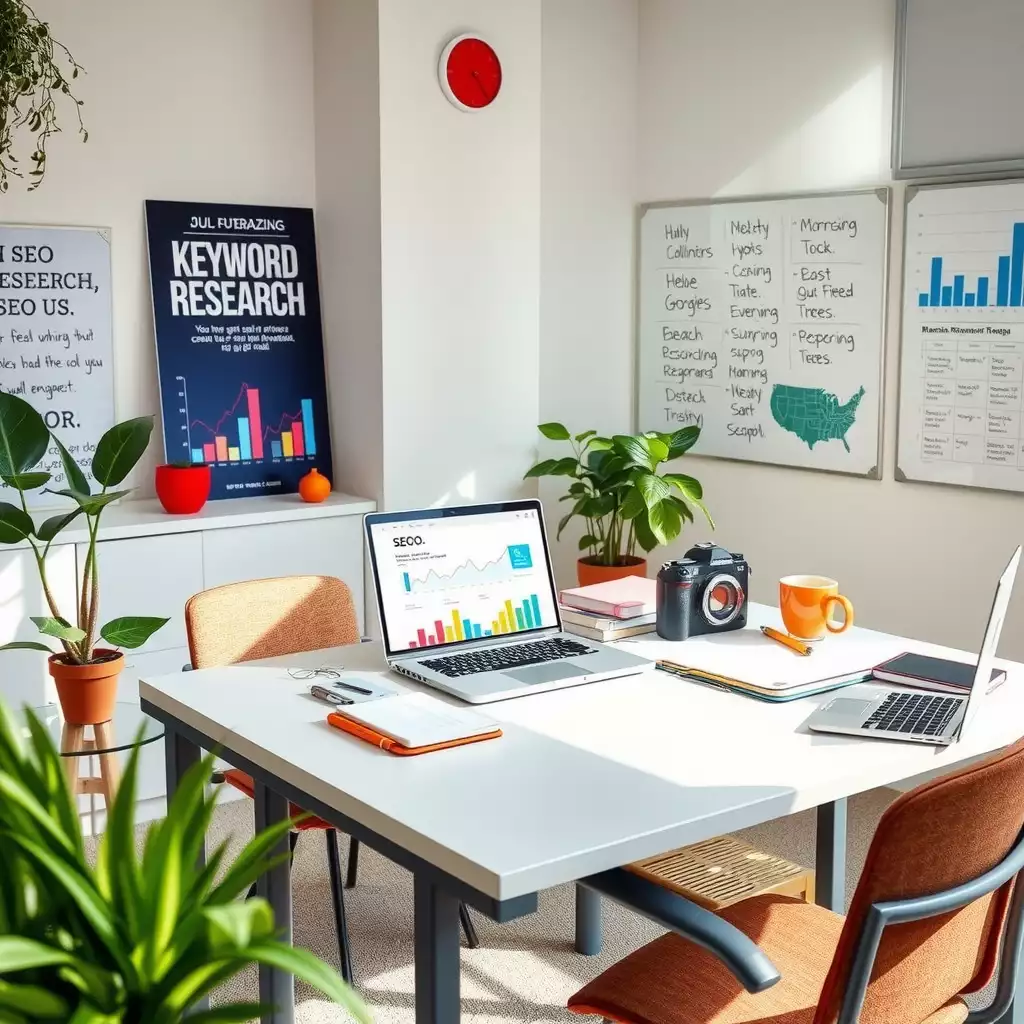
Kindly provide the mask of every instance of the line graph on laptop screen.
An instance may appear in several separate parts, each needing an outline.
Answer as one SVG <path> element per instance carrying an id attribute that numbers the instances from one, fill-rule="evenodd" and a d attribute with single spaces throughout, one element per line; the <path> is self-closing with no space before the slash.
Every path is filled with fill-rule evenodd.
<path id="1" fill-rule="evenodd" d="M 533 509 L 424 520 L 373 524 L 372 529 L 383 610 L 392 649 L 416 649 L 558 625 L 548 576 L 540 519 Z"/>

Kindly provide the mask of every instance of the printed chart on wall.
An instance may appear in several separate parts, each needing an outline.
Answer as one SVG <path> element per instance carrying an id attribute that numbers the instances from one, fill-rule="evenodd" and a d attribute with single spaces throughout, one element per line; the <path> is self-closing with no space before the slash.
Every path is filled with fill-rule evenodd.
<path id="1" fill-rule="evenodd" d="M 147 201 L 146 213 L 166 459 L 173 463 L 207 463 L 212 469 L 211 499 L 296 492 L 299 479 L 314 467 L 329 477 L 332 473 L 313 213 L 309 209 Z"/>
<path id="2" fill-rule="evenodd" d="M 372 524 L 378 586 L 382 600 L 387 639 L 392 649 L 418 648 L 557 625 L 539 517 L 534 510 L 498 512 L 469 520 L 463 517 L 431 518 L 416 522 Z"/>
<path id="3" fill-rule="evenodd" d="M 1020 491 L 1024 490 L 1024 431 L 1021 424 L 1024 394 L 1024 181 L 973 185 L 908 188 L 906 227 L 897 478 Z"/>
<path id="4" fill-rule="evenodd" d="M 46 424 L 90 477 L 96 442 L 115 422 L 112 356 L 110 230 L 98 228 L 22 226 L 0 225 L 0 390 L 25 398 L 43 417 Z M 51 491 L 68 487 L 56 445 L 52 445 L 36 469 L 52 474 L 46 486 Z M 36 489 L 27 496 L 33 508 L 69 504 L 68 500 Z M 0 501 L 18 501 L 15 490 L 0 483 Z"/>
<path id="5" fill-rule="evenodd" d="M 650 205 L 641 209 L 639 239 L 638 366 L 638 428 L 670 433 L 692 423 L 702 428 L 694 454 L 879 477 L 880 469 L 880 429 L 888 223 L 888 189 L 862 192 L 776 199 Z"/>

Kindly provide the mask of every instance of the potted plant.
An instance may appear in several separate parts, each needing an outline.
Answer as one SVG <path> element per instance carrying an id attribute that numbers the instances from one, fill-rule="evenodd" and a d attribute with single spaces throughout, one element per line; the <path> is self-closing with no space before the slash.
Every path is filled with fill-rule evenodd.
<path id="1" fill-rule="evenodd" d="M 211 487 L 211 470 L 208 464 L 183 463 L 160 464 L 155 471 L 155 489 L 159 500 L 164 510 L 170 514 L 181 514 L 188 515 L 197 513 L 207 501 Z"/>
<path id="2" fill-rule="evenodd" d="M 677 538 L 686 522 L 694 521 L 693 507 L 701 511 L 713 529 L 714 523 L 703 503 L 703 488 L 693 476 L 672 472 L 659 472 L 659 467 L 684 455 L 698 440 L 701 428 L 692 425 L 670 434 L 652 432 L 603 438 L 592 429 L 573 436 L 563 424 L 554 422 L 539 425 L 540 433 L 550 440 L 567 442 L 572 447 L 573 455 L 537 462 L 524 477 L 562 476 L 571 480 L 566 494 L 559 500 L 573 504 L 557 525 L 557 539 L 574 518 L 582 518 L 586 524 L 578 549 L 588 552 L 577 561 L 579 584 L 586 585 L 631 575 L 646 575 L 646 560 L 637 554 L 638 547 L 646 553 Z"/>
<path id="3" fill-rule="evenodd" d="M 257 1019 L 266 1007 L 237 1003 L 205 1011 L 196 1006 L 214 989 L 251 964 L 270 964 L 314 986 L 364 1024 L 370 1024 L 365 1006 L 332 968 L 307 951 L 277 941 L 271 908 L 263 898 L 239 900 L 255 879 L 279 860 L 272 853 L 294 824 L 288 819 L 255 836 L 231 864 L 226 862 L 226 842 L 214 850 L 204 866 L 198 864 L 217 799 L 206 787 L 213 763 L 210 757 L 190 768 L 169 804 L 166 818 L 151 826 L 140 854 L 134 830 L 138 749 L 133 749 L 93 865 L 85 855 L 76 807 L 66 785 L 59 756 L 45 728 L 29 713 L 27 742 L 7 709 L 0 703 L 0 962 L 0 1020 L 105 1024 L 206 1024 Z"/>
<path id="4" fill-rule="evenodd" d="M 0 502 L 0 544 L 27 544 L 33 553 L 50 616 L 31 617 L 41 633 L 58 641 L 61 651 L 36 641 L 20 641 L 2 645 L 1 649 L 36 649 L 50 654 L 49 664 L 65 719 L 71 724 L 90 725 L 107 721 L 112 717 L 118 679 L 125 661 L 120 648 L 136 649 L 168 621 L 165 617 L 121 616 L 100 626 L 98 620 L 100 594 L 97 561 L 97 536 L 102 513 L 110 503 L 130 493 L 129 489 L 110 490 L 122 483 L 147 448 L 153 426 L 153 417 L 140 417 L 113 426 L 98 441 L 90 469 L 101 490 L 93 494 L 86 475 L 59 439 L 51 434 L 40 414 L 24 399 L 0 391 L 0 479 L 18 492 L 20 503 Z M 88 541 L 73 624 L 59 609 L 47 581 L 46 556 L 56 537 L 81 516 L 85 519 Z M 36 523 L 28 511 L 26 492 L 46 487 L 52 474 L 35 469 L 52 445 L 56 447 L 68 486 L 50 492 L 72 500 L 73 507 Z M 96 646 L 99 639 L 108 646 Z"/>
<path id="5" fill-rule="evenodd" d="M 17 133 L 24 128 L 32 138 L 31 163 L 29 191 L 37 188 L 42 182 L 46 168 L 46 148 L 49 137 L 60 131 L 57 115 L 58 103 L 62 97 L 73 103 L 78 120 L 78 130 L 84 142 L 89 137 L 82 122 L 80 110 L 82 103 L 72 95 L 70 81 L 76 79 L 82 69 L 65 46 L 53 38 L 48 25 L 40 20 L 24 0 L 0 0 L 0 194 L 8 190 L 10 176 L 24 177 L 14 150 Z M 56 62 L 60 54 L 68 65 L 65 70 Z"/>

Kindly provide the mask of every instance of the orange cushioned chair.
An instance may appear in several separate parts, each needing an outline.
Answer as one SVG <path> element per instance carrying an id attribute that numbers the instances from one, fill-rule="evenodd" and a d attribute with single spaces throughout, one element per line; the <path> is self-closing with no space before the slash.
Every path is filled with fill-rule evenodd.
<path id="1" fill-rule="evenodd" d="M 782 975 L 776 985 L 754 994 L 745 990 L 718 958 L 674 932 L 658 938 L 604 972 L 569 1000 L 570 1010 L 631 1024 L 842 1024 L 961 1024 L 969 1015 L 961 996 L 985 988 L 995 971 L 1004 924 L 1008 917 L 998 993 L 992 1007 L 970 1015 L 974 1021 L 998 1020 L 1012 999 L 1024 903 L 1019 892 L 1007 916 L 1014 879 L 1024 863 L 1024 740 L 991 759 L 921 786 L 897 799 L 882 815 L 847 917 L 789 897 L 773 895 L 752 898 L 722 910 L 719 916 L 755 941 Z"/>
<path id="2" fill-rule="evenodd" d="M 195 595 L 186 603 L 185 618 L 192 668 L 197 669 L 228 665 L 244 661 L 282 656 L 358 643 L 360 637 L 351 590 L 340 579 L 324 576 L 294 576 L 249 581 L 217 587 Z M 318 830 L 325 831 L 342 977 L 352 983 L 353 972 L 347 931 L 336 828 L 328 822 L 313 815 L 298 822 L 292 835 L 292 851 L 299 832 Z M 224 781 L 252 798 L 256 792 L 252 777 L 243 771 L 233 768 L 223 773 Z M 355 885 L 359 843 L 354 837 L 350 841 L 347 887 Z M 469 945 L 479 944 L 466 907 L 459 907 Z M 289 812 L 296 818 L 305 813 L 293 803 Z"/>

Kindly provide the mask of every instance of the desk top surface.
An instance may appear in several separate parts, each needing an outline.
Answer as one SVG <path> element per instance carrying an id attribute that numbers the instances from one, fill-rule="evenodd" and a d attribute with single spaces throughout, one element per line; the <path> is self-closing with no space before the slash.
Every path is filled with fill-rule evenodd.
<path id="1" fill-rule="evenodd" d="M 409 759 L 390 755 L 326 725 L 326 707 L 308 696 L 308 682 L 292 679 L 285 668 L 332 666 L 365 673 L 386 670 L 380 645 L 369 643 L 253 663 L 282 670 L 253 672 L 235 666 L 156 677 L 139 683 L 142 697 L 188 726 L 490 896 L 507 899 L 966 760 L 1003 747 L 1024 734 L 1024 665 L 1003 661 L 1009 680 L 984 700 L 962 741 L 948 748 L 812 733 L 802 723 L 829 694 L 771 705 L 689 682 L 659 671 L 489 704 L 480 710 L 503 724 L 503 738 Z M 680 660 L 683 646 L 649 637 L 629 645 L 636 652 Z M 905 649 L 971 660 L 965 653 L 907 639 Z M 854 627 L 844 640 L 875 650 L 883 635 Z M 752 604 L 749 629 L 777 622 L 777 610 Z M 421 688 L 390 674 L 384 683 L 397 691 Z"/>

